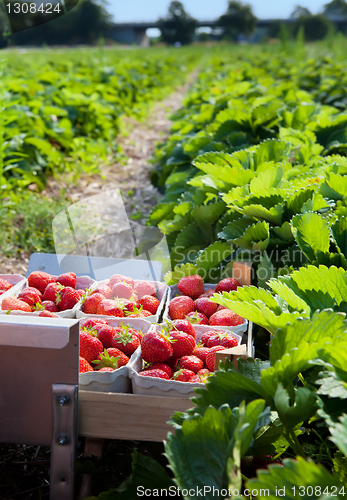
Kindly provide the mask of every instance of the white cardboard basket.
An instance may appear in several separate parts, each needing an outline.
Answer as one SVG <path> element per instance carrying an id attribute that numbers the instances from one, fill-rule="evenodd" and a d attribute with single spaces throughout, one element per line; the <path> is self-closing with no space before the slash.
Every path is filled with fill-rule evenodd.
<path id="1" fill-rule="evenodd" d="M 0 278 L 9 282 L 12 286 L 9 290 L 0 295 L 0 306 L 1 304 L 3 299 L 7 297 L 12 297 L 17 295 L 24 285 L 27 279 L 23 276 L 18 274 L 0 274 Z"/>

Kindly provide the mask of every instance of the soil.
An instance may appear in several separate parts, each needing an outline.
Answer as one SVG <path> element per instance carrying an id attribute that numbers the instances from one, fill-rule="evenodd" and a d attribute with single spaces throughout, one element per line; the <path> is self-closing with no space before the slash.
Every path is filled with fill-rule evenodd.
<path id="1" fill-rule="evenodd" d="M 100 175 L 91 177 L 85 176 L 78 180 L 78 185 L 64 185 L 64 183 L 53 178 L 49 179 L 44 195 L 53 197 L 58 195 L 63 187 L 67 187 L 67 194 L 73 202 L 107 191 L 118 188 L 125 194 L 132 190 L 132 195 L 123 196 L 128 216 L 138 214 L 142 223 L 150 211 L 160 200 L 161 195 L 150 183 L 150 173 L 153 166 L 149 162 L 153 155 L 156 143 L 166 141 L 171 127 L 170 114 L 180 108 L 183 96 L 198 73 L 194 72 L 184 86 L 180 86 L 167 98 L 154 104 L 145 122 L 138 122 L 134 119 L 124 118 L 124 124 L 129 133 L 118 138 L 118 142 L 128 160 L 125 165 L 117 163 L 110 167 L 103 167 Z M 14 444 L 0 444 L 0 499 L 5 500 L 32 500 L 49 498 L 49 483 L 50 449 L 36 446 L 26 446 Z M 25 274 L 29 260 L 29 255 L 22 254 L 17 258 L 9 259 L 0 255 L 0 274 L 13 273 Z M 133 442 L 119 441 L 111 441 L 108 446 L 113 463 L 122 462 L 125 450 L 131 451 L 137 444 Z M 109 486 L 113 478 L 117 484 L 120 480 L 124 480 L 127 474 L 122 478 L 108 465 L 106 480 Z M 83 465 L 83 439 L 79 446 L 78 455 Z M 148 452 L 160 445 L 152 443 Z M 81 478 L 76 475 L 77 489 Z M 141 449 L 144 444 L 139 444 Z M 98 486 L 103 491 L 102 485 Z"/>

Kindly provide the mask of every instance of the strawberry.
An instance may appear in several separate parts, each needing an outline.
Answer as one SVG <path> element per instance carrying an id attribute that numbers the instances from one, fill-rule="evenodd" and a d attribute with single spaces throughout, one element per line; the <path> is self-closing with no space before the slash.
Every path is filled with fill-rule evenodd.
<path id="1" fill-rule="evenodd" d="M 192 371 L 196 374 L 197 372 L 203 368 L 204 364 L 202 360 L 196 356 L 192 355 L 188 355 L 190 356 L 184 356 L 180 359 L 179 363 L 179 367 L 183 369 L 187 369 Z"/>
<path id="2" fill-rule="evenodd" d="M 115 274 L 117 275 L 114 275 L 110 278 L 108 286 L 111 288 L 117 283 L 122 282 L 129 284 L 133 289 L 135 285 L 133 278 L 132 280 L 132 278 L 121 275 Z"/>
<path id="3" fill-rule="evenodd" d="M 157 298 L 150 295 L 145 295 L 141 298 L 140 303 L 144 309 L 149 311 L 154 315 L 157 311 L 160 304 L 160 302 Z"/>
<path id="4" fill-rule="evenodd" d="M 207 354 L 206 359 L 206 365 L 208 369 L 212 372 L 214 372 L 215 359 L 217 350 L 218 351 L 225 350 L 225 347 L 221 346 L 215 346 L 211 348 L 210 347 L 210 352 Z"/>
<path id="5" fill-rule="evenodd" d="M 228 308 L 222 305 L 218 305 L 217 310 L 218 311 L 225 309 L 226 309 Z"/>
<path id="6" fill-rule="evenodd" d="M 201 383 L 206 383 L 209 376 L 211 372 L 208 369 L 204 368 L 200 370 L 199 371 L 197 374 L 199 377 Z"/>
<path id="7" fill-rule="evenodd" d="M 163 362 L 169 359 L 173 354 L 173 348 L 168 339 L 162 333 L 156 332 L 147 332 L 143 337 L 141 343 L 141 347 L 142 359 L 149 363 L 159 362 Z"/>
<path id="8" fill-rule="evenodd" d="M 207 362 L 206 361 L 206 357 L 209 352 L 209 348 L 208 347 L 204 347 L 199 344 L 200 345 L 196 346 L 192 354 L 202 360 L 203 363 Z"/>
<path id="9" fill-rule="evenodd" d="M 172 377 L 174 372 L 173 370 L 168 364 L 164 363 L 156 362 L 158 363 L 154 363 L 145 368 L 145 370 L 149 370 L 158 369 L 163 371 L 167 373 L 170 379 Z"/>
<path id="10" fill-rule="evenodd" d="M 135 312 L 135 309 L 140 309 L 141 305 L 139 301 L 125 301 L 124 310 L 127 311 L 131 313 Z"/>
<path id="11" fill-rule="evenodd" d="M 81 324 L 81 328 L 83 329 L 87 329 L 92 328 L 96 325 L 102 324 L 104 325 L 108 325 L 107 321 L 103 319 L 93 318 L 89 318 L 87 319 L 82 321 Z"/>
<path id="12" fill-rule="evenodd" d="M 6 311 L 13 310 L 17 310 L 27 312 L 31 312 L 32 310 L 30 306 L 27 303 L 20 300 L 12 297 L 7 297 L 9 298 L 4 298 L 1 304 L 1 309 Z"/>
<path id="13" fill-rule="evenodd" d="M 196 375 L 195 374 L 193 371 L 186 369 L 181 369 L 174 373 L 173 377 L 173 380 L 184 382 L 189 382 L 192 377 Z"/>
<path id="14" fill-rule="evenodd" d="M 68 272 L 70 273 L 65 273 L 61 274 L 57 279 L 56 277 L 56 282 L 59 283 L 65 287 L 70 287 L 74 289 L 76 288 L 77 278 L 76 279 L 76 274 L 72 272 Z"/>
<path id="15" fill-rule="evenodd" d="M 99 304 L 97 308 L 97 313 L 95 314 L 110 316 L 123 317 L 124 315 L 122 308 L 121 308 L 119 303 L 114 300 L 107 299 L 103 299 Z"/>
<path id="16" fill-rule="evenodd" d="M 140 345 L 140 340 L 137 335 L 133 335 L 133 329 L 127 326 L 122 329 L 117 329 L 111 343 L 112 347 L 116 347 L 126 354 L 127 356 L 131 356 Z"/>
<path id="17" fill-rule="evenodd" d="M 217 304 L 212 302 L 206 297 L 199 297 L 199 298 L 195 300 L 195 305 L 198 312 L 203 314 L 207 317 L 209 317 L 216 312 L 217 308 Z"/>
<path id="18" fill-rule="evenodd" d="M 86 331 L 82 330 L 80 333 L 80 355 L 84 358 L 90 363 L 97 359 L 100 353 L 103 352 L 103 346 L 100 340 L 93 335 Z"/>
<path id="19" fill-rule="evenodd" d="M 47 310 L 44 310 L 39 312 L 38 316 L 43 317 L 50 317 L 55 318 L 60 317 Z"/>
<path id="20" fill-rule="evenodd" d="M 63 289 L 64 287 L 59 283 L 49 283 L 45 289 L 45 290 L 43 294 L 43 300 L 46 301 L 51 301 L 55 303 L 57 302 L 58 296 L 60 301 L 60 293 Z"/>
<path id="21" fill-rule="evenodd" d="M 99 369 L 98 368 L 98 373 L 101 372 L 114 372 L 114 369 L 110 367 L 103 367 Z"/>
<path id="22" fill-rule="evenodd" d="M 202 277 L 198 275 L 193 275 L 189 276 L 186 276 L 180 279 L 178 283 L 178 287 L 181 293 L 192 298 L 192 299 L 196 299 L 204 292 L 204 288 L 203 281 Z"/>
<path id="23" fill-rule="evenodd" d="M 103 353 L 99 353 L 98 358 L 92 362 L 100 367 L 110 367 L 114 369 L 120 368 L 128 364 L 129 359 L 123 352 L 116 348 L 112 348 L 105 349 Z"/>
<path id="24" fill-rule="evenodd" d="M 31 287 L 26 287 L 28 288 L 25 288 L 18 294 L 17 299 L 22 300 L 22 301 L 27 303 L 34 311 L 36 304 L 41 304 L 42 300 L 42 295 L 40 291 L 35 288 Z"/>
<path id="25" fill-rule="evenodd" d="M 137 295 L 140 301 L 142 297 L 146 295 L 153 295 L 153 297 L 156 293 L 156 290 L 154 286 L 150 283 L 145 281 L 137 282 L 134 286 L 134 290 Z"/>
<path id="26" fill-rule="evenodd" d="M 184 319 L 186 315 L 195 310 L 195 305 L 193 300 L 190 297 L 180 296 L 172 299 L 169 304 L 169 314 L 172 319 Z"/>
<path id="27" fill-rule="evenodd" d="M 186 318 L 194 324 L 199 324 L 208 325 L 209 323 L 209 321 L 207 317 L 202 313 L 195 311 L 186 315 Z"/>
<path id="28" fill-rule="evenodd" d="M 78 293 L 80 299 L 82 299 L 83 298 L 85 294 L 85 290 L 81 289 L 76 289 L 76 293 Z"/>
<path id="29" fill-rule="evenodd" d="M 54 302 L 50 301 L 43 301 L 40 305 L 44 307 L 44 310 L 51 312 L 58 312 L 59 310 L 57 306 Z"/>
<path id="30" fill-rule="evenodd" d="M 4 291 L 4 292 L 12 288 L 12 284 L 10 283 L 6 280 L 0 278 L 0 291 Z"/>
<path id="31" fill-rule="evenodd" d="M 234 326 L 242 324 L 244 320 L 240 316 L 228 309 L 223 309 L 213 314 L 209 319 L 209 323 L 210 325 L 219 326 Z"/>
<path id="32" fill-rule="evenodd" d="M 76 290 L 71 287 L 66 287 L 62 290 L 61 295 L 61 299 L 59 302 L 58 306 L 61 311 L 72 309 L 79 301 L 80 300 L 79 295 L 76 291 Z"/>
<path id="33" fill-rule="evenodd" d="M 121 283 L 116 283 L 112 288 L 112 292 L 114 296 L 115 297 L 129 300 L 133 293 L 133 289 L 132 288 L 129 284 L 120 282 Z"/>
<path id="34" fill-rule="evenodd" d="M 209 338 L 217 334 L 217 335 L 221 332 L 217 330 L 209 330 L 202 335 L 201 340 L 202 344 L 205 346 L 207 346 L 207 341 L 208 343 Z"/>
<path id="35" fill-rule="evenodd" d="M 202 294 L 197 298 L 209 298 L 213 296 L 215 292 L 215 291 L 214 287 L 213 289 L 208 289 Z"/>
<path id="36" fill-rule="evenodd" d="M 42 294 L 44 293 L 45 289 L 49 283 L 53 283 L 55 282 L 55 278 L 49 274 L 41 271 L 35 271 L 30 274 L 28 278 L 28 286 L 31 287 L 37 288 Z"/>
<path id="37" fill-rule="evenodd" d="M 173 356 L 180 358 L 183 356 L 192 354 L 195 347 L 195 339 L 190 335 L 184 332 L 178 331 L 169 332 L 173 350 Z"/>
<path id="38" fill-rule="evenodd" d="M 194 328 L 191 322 L 185 319 L 180 319 L 172 321 L 172 326 L 174 330 L 178 330 L 187 333 L 193 337 L 195 340 L 196 336 L 196 333 Z"/>
<path id="39" fill-rule="evenodd" d="M 94 370 L 90 364 L 89 365 L 88 361 L 81 356 L 79 356 L 79 373 L 83 373 L 87 372 L 94 371 Z"/>
<path id="40" fill-rule="evenodd" d="M 159 378 L 169 380 L 170 377 L 169 376 L 166 372 L 160 369 L 149 369 L 147 370 L 146 370 L 139 372 L 139 375 L 143 376 Z"/>
<path id="41" fill-rule="evenodd" d="M 115 298 L 110 287 L 106 285 L 100 285 L 98 286 L 93 291 L 92 289 L 92 294 L 96 293 L 104 296 L 104 298 L 111 299 Z"/>
<path id="42" fill-rule="evenodd" d="M 223 291 L 227 292 L 231 292 L 232 291 L 237 290 L 238 287 L 242 285 L 240 283 L 237 279 L 233 278 L 225 278 L 218 283 L 215 289 L 216 294 L 217 293 L 222 293 Z"/>
<path id="43" fill-rule="evenodd" d="M 196 374 L 195 375 L 191 377 L 188 381 L 190 383 L 201 383 L 200 377 Z"/>
<path id="44" fill-rule="evenodd" d="M 105 297 L 100 293 L 94 293 L 91 295 L 86 297 L 83 302 L 82 309 L 85 314 L 97 314 L 98 305 L 99 305 L 101 301 L 105 300 Z"/>
<path id="45" fill-rule="evenodd" d="M 167 365 L 174 370 L 176 369 L 178 364 L 179 358 L 177 357 L 171 356 L 166 362 Z"/>
<path id="46" fill-rule="evenodd" d="M 215 346 L 218 345 L 225 347 L 226 349 L 235 347 L 239 344 L 238 343 L 235 337 L 232 335 L 225 332 L 219 332 L 221 333 L 212 336 L 208 339 L 207 343 L 207 347 L 210 348 Z"/>
<path id="47" fill-rule="evenodd" d="M 97 337 L 102 343 L 104 348 L 115 347 L 119 347 L 117 346 L 113 346 L 112 342 L 113 338 L 113 337 L 116 333 L 116 329 L 107 324 L 98 324 L 93 327 L 97 332 Z"/>

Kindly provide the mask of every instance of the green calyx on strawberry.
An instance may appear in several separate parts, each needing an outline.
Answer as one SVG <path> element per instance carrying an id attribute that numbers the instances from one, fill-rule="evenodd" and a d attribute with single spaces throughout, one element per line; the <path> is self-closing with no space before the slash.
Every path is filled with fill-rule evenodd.
<path id="1" fill-rule="evenodd" d="M 124 312 L 125 316 L 129 316 L 133 314 L 141 314 L 143 310 L 143 306 L 141 304 L 140 307 L 136 307 L 134 304 L 133 310 L 129 310 L 125 309 Z"/>
<path id="2" fill-rule="evenodd" d="M 95 360 L 94 359 L 93 364 L 97 365 L 95 369 L 98 369 L 106 367 L 110 367 L 114 370 L 118 369 L 117 368 L 117 365 L 120 358 L 120 356 L 116 357 L 110 355 L 106 349 L 104 349 L 104 353 L 99 355 L 100 359 L 101 360 Z"/>

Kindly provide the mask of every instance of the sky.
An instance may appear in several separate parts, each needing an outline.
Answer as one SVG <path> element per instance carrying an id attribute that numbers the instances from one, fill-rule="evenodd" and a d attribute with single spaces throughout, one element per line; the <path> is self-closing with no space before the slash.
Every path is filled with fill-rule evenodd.
<path id="1" fill-rule="evenodd" d="M 160 17 L 166 15 L 170 0 L 108 0 L 108 11 L 114 16 L 115 22 L 155 21 Z M 260 19 L 281 18 L 287 18 L 298 4 L 309 9 L 314 14 L 320 12 L 325 4 L 330 2 L 327 0 L 323 1 L 319 0 L 247 0 L 242 3 L 248 3 L 252 6 L 254 14 Z M 181 0 L 187 12 L 194 17 L 201 20 L 211 20 L 216 18 L 225 12 L 227 4 L 227 0 Z"/>

